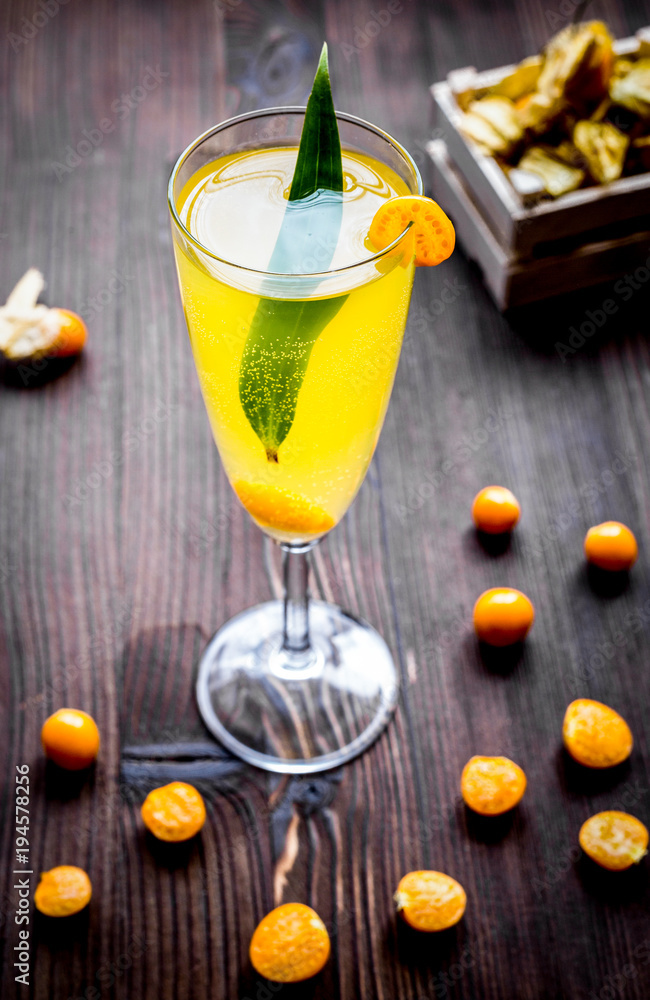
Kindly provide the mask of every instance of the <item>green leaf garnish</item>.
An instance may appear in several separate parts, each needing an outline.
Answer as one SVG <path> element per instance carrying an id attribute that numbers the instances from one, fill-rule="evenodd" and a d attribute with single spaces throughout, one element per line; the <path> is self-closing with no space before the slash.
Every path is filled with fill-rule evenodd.
<path id="1" fill-rule="evenodd" d="M 269 461 L 278 462 L 278 449 L 290 431 L 295 415 L 298 397 L 314 343 L 345 302 L 347 295 L 332 298 L 294 301 L 261 297 L 249 331 L 241 361 L 239 387 L 240 400 L 246 416 L 265 449 Z M 341 227 L 343 179 L 341 148 L 328 71 L 327 48 L 324 44 L 305 115 L 298 154 L 287 206 L 269 266 L 269 272 L 302 274 L 327 270 L 333 257 Z"/>
<path id="2" fill-rule="evenodd" d="M 290 202 L 306 198 L 318 190 L 343 191 L 343 173 L 340 141 L 329 77 L 327 44 L 324 43 L 312 89 L 308 102 L 302 131 L 301 140 L 289 197 Z"/>

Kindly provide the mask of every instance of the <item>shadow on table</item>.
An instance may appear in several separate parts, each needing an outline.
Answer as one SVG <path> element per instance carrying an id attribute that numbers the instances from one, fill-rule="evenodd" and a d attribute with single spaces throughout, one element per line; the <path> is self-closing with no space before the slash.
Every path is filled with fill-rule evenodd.
<path id="1" fill-rule="evenodd" d="M 585 563 L 579 573 L 579 582 L 589 587 L 595 595 L 605 598 L 611 598 L 620 596 L 630 588 L 630 574 L 626 570 L 615 572 L 601 569 L 593 565 Z"/>
<path id="2" fill-rule="evenodd" d="M 466 547 L 473 553 L 486 554 L 493 558 L 497 558 L 505 554 L 514 547 L 511 532 L 505 532 L 501 534 L 490 534 L 480 531 L 475 528 L 471 528 L 467 530 L 465 537 Z"/>
<path id="3" fill-rule="evenodd" d="M 9 362 L 0 356 L 0 385 L 16 389 L 37 389 L 66 375 L 73 367 L 82 369 L 85 365 L 85 361 L 83 355 L 63 358 L 47 358 L 28 360 L 21 362 Z"/>
<path id="4" fill-rule="evenodd" d="M 520 831 L 525 823 L 523 815 L 517 807 L 505 813 L 495 816 L 482 816 L 463 804 L 462 808 L 464 815 L 462 819 L 467 836 L 473 841 L 485 844 L 494 844 L 498 843 L 508 836 L 515 826 Z"/>
<path id="5" fill-rule="evenodd" d="M 78 943 L 85 948 L 88 942 L 90 925 L 90 907 L 86 906 L 83 910 L 76 914 L 64 918 L 46 916 L 34 908 L 34 925 L 35 935 L 38 942 L 46 945 L 53 951 L 70 952 L 71 946 Z"/>
<path id="6" fill-rule="evenodd" d="M 173 871 L 186 868 L 195 854 L 199 851 L 200 839 L 197 835 L 185 841 L 177 842 L 166 842 L 158 839 L 146 829 L 141 834 L 143 848 L 149 851 L 158 868 L 164 868 L 169 871 Z"/>
<path id="7" fill-rule="evenodd" d="M 283 1000 L 311 1000 L 315 997 L 321 997 L 333 995 L 325 986 L 324 978 L 326 974 L 325 970 L 311 979 L 296 983 L 280 983 L 266 980 L 249 967 L 240 975 L 238 996 L 243 1000 L 273 1000 L 277 997 Z"/>
<path id="8" fill-rule="evenodd" d="M 647 327 L 642 313 L 647 306 L 648 286 L 617 293 L 613 290 L 619 282 L 609 281 L 592 287 L 508 310 L 504 316 L 513 331 L 532 349 L 540 354 L 555 357 L 561 365 L 577 357 L 593 357 L 608 343 L 628 335 L 636 324 L 641 332 Z M 616 308 L 613 313 L 607 313 L 602 306 L 606 301 L 613 302 Z"/>
<path id="9" fill-rule="evenodd" d="M 595 769 L 583 766 L 573 759 L 564 747 L 559 747 L 557 757 L 557 767 L 561 785 L 564 790 L 585 800 L 585 819 L 594 812 L 599 811 L 594 809 L 589 813 L 587 799 L 601 793 L 614 791 L 617 787 L 628 780 L 630 775 L 630 763 L 629 759 L 613 767 Z M 610 808 L 619 808 L 615 805 Z"/>
<path id="10" fill-rule="evenodd" d="M 601 867 L 583 853 L 576 864 L 576 872 L 581 883 L 586 892 L 599 901 L 615 905 L 627 905 L 645 899 L 650 882 L 648 875 L 648 866 L 642 862 L 632 866 L 624 871 L 609 871 Z"/>
<path id="11" fill-rule="evenodd" d="M 434 933 L 420 932 L 409 927 L 404 920 L 398 917 L 387 932 L 385 941 L 387 950 L 395 960 L 426 979 L 426 985 L 432 997 L 437 996 L 436 985 L 443 983 L 447 972 L 453 969 L 453 980 L 461 978 L 467 967 L 463 959 L 467 954 L 466 930 L 462 922 L 447 930 Z"/>
<path id="12" fill-rule="evenodd" d="M 47 800 L 65 803 L 79 798 L 83 790 L 87 788 L 92 794 L 95 784 L 95 764 L 81 770 L 73 771 L 62 768 L 50 760 L 45 760 L 43 773 L 45 796 Z"/>
<path id="13" fill-rule="evenodd" d="M 525 655 L 525 643 L 521 642 L 506 647 L 494 647 L 477 640 L 475 635 L 470 635 L 465 640 L 470 658 L 491 674 L 509 676 L 524 663 Z"/>

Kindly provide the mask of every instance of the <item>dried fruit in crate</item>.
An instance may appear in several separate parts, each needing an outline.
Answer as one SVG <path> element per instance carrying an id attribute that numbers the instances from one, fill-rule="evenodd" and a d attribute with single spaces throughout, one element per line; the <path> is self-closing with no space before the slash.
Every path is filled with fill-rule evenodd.
<path id="1" fill-rule="evenodd" d="M 591 21 L 578 24 L 572 24 L 563 29 L 550 40 L 544 51 L 544 62 L 537 85 L 537 91 L 552 97 L 559 97 L 576 108 L 584 107 L 592 102 L 599 102 L 606 95 L 614 60 L 612 35 L 602 21 Z"/>
<path id="2" fill-rule="evenodd" d="M 599 122 L 584 120 L 576 124 L 573 135 L 573 143 L 583 156 L 593 179 L 599 183 L 608 183 L 617 179 L 621 176 L 630 139 L 608 122 Z"/>
<path id="3" fill-rule="evenodd" d="M 538 56 L 531 56 L 521 61 L 512 72 L 503 77 L 499 82 L 487 90 L 486 94 L 505 97 L 514 102 L 518 101 L 522 98 L 535 90 L 541 69 L 540 61 Z"/>
<path id="4" fill-rule="evenodd" d="M 535 175 L 540 178 L 547 193 L 555 197 L 569 192 L 579 188 L 585 177 L 585 171 L 571 166 L 557 156 L 552 147 L 532 146 L 521 158 L 518 165 L 518 170 L 524 170 Z"/>
<path id="5" fill-rule="evenodd" d="M 510 145 L 507 139 L 496 130 L 493 125 L 480 115 L 474 112 L 468 112 L 463 117 L 459 125 L 460 130 L 469 138 L 477 144 L 481 150 L 489 155 L 498 154 L 506 154 Z"/>
<path id="6" fill-rule="evenodd" d="M 552 38 L 544 50 L 542 67 L 534 89 L 530 94 L 522 96 L 518 105 L 522 125 L 536 134 L 544 134 L 568 105 L 585 113 L 590 105 L 606 96 L 613 63 L 612 38 L 603 22 L 594 21 L 567 27 Z"/>
<path id="7" fill-rule="evenodd" d="M 637 51 L 616 56 L 611 33 L 602 21 L 591 21 L 567 26 L 550 40 L 540 56 L 527 58 L 497 83 L 484 88 L 465 88 L 456 96 L 463 113 L 458 129 L 485 153 L 496 158 L 524 205 L 533 205 L 544 197 L 556 198 L 584 186 L 604 184 L 650 169 L 650 58 L 648 52 L 650 45 L 639 31 Z"/>
<path id="8" fill-rule="evenodd" d="M 524 130 L 513 102 L 506 97 L 498 96 L 486 96 L 470 104 L 467 114 L 461 124 L 461 128 L 492 152 L 498 152 L 505 155 L 510 153 L 523 138 Z"/>
<path id="9" fill-rule="evenodd" d="M 617 66 L 618 71 L 611 81 L 609 92 L 610 98 L 615 104 L 619 104 L 645 119 L 650 119 L 650 59 L 646 58 L 630 64 L 626 60 L 624 66 Z M 621 74 L 620 69 L 626 70 Z"/>

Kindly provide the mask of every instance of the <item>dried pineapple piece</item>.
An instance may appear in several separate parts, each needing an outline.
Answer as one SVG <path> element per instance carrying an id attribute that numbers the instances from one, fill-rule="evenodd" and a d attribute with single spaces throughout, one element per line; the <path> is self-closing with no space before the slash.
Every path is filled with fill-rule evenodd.
<path id="1" fill-rule="evenodd" d="M 644 58 L 650 55 L 650 26 L 646 26 L 639 29 L 636 33 L 636 37 L 639 43 L 638 54 L 637 52 L 638 58 Z"/>
<path id="2" fill-rule="evenodd" d="M 546 192 L 544 185 L 540 177 L 528 171 L 517 168 L 506 168 L 506 173 L 512 185 L 525 206 L 536 204 Z"/>
<path id="3" fill-rule="evenodd" d="M 573 134 L 574 144 L 583 156 L 593 179 L 599 183 L 610 183 L 621 176 L 630 139 L 608 122 L 579 121 L 576 125 Z"/>
<path id="4" fill-rule="evenodd" d="M 542 62 L 539 56 L 530 56 L 519 63 L 512 72 L 503 77 L 499 83 L 487 89 L 485 96 L 501 96 L 509 99 L 514 102 L 535 90 L 541 70 Z"/>
<path id="5" fill-rule="evenodd" d="M 635 65 L 634 61 L 625 56 L 621 56 L 616 58 L 613 65 L 610 83 L 616 78 L 626 76 Z"/>
<path id="6" fill-rule="evenodd" d="M 613 40 L 605 24 L 599 21 L 592 21 L 574 25 L 570 25 L 554 36 L 546 46 L 544 63 L 536 89 L 551 96 L 563 95 L 570 103 L 602 99 L 606 94 L 614 60 Z"/>
<path id="7" fill-rule="evenodd" d="M 536 91 L 519 103 L 517 110 L 523 127 L 538 134 L 544 132 L 563 110 L 566 105 L 564 98 L 561 93 L 551 95 L 538 91 Z"/>
<path id="8" fill-rule="evenodd" d="M 585 174 L 583 170 L 573 167 L 554 156 L 552 147 L 546 147 L 540 145 L 529 148 L 518 163 L 518 169 L 527 171 L 539 177 L 542 181 L 547 192 L 554 197 L 567 193 L 579 187 L 584 180 Z"/>
<path id="9" fill-rule="evenodd" d="M 650 135 L 648 136 L 642 136 L 633 140 L 631 144 L 636 154 L 640 167 L 645 170 L 650 170 Z"/>
<path id="10" fill-rule="evenodd" d="M 511 145 L 486 119 L 479 115 L 468 111 L 463 116 L 458 125 L 460 131 L 466 136 L 478 144 L 482 151 L 490 155 L 498 154 L 505 155 L 509 150 Z"/>
<path id="11" fill-rule="evenodd" d="M 564 140 L 553 148 L 553 155 L 565 163 L 580 168 L 582 164 L 582 161 L 580 153 L 573 143 L 568 140 Z"/>
<path id="12" fill-rule="evenodd" d="M 544 132 L 569 103 L 582 107 L 588 102 L 601 99 L 606 95 L 613 62 L 612 38 L 603 22 L 595 21 L 565 28 L 551 39 L 544 52 L 544 60 L 534 93 L 522 103 L 519 109 L 522 125 L 538 134 Z"/>
<path id="13" fill-rule="evenodd" d="M 650 118 L 650 58 L 638 60 L 623 76 L 616 75 L 611 81 L 609 92 L 612 101 L 625 107 L 645 119 Z"/>
<path id="14" fill-rule="evenodd" d="M 523 137 L 524 131 L 512 101 L 504 97 L 496 96 L 488 96 L 471 103 L 469 107 L 469 113 L 478 115 L 484 119 L 506 140 L 513 145 L 520 141 Z"/>

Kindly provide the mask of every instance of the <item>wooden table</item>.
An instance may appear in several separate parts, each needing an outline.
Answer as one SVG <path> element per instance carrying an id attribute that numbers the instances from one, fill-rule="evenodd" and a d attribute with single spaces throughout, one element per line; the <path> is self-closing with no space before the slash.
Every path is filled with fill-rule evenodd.
<path id="1" fill-rule="evenodd" d="M 304 103 L 322 38 L 328 37 L 337 107 L 379 123 L 407 145 L 425 170 L 430 83 L 458 65 L 497 66 L 534 52 L 563 20 L 558 3 L 415 2 L 378 3 L 239 0 L 23 2 L 3 7 L 2 204 L 3 298 L 28 266 L 40 266 L 47 278 L 46 301 L 78 310 L 89 322 L 89 344 L 82 361 L 48 385 L 3 383 L 0 465 L 0 655 L 2 666 L 2 998 L 189 1000 L 282 997 L 504 1000 L 647 998 L 650 993 L 648 865 L 614 877 L 580 859 L 576 835 L 585 817 L 614 806 L 650 820 L 648 638 L 650 533 L 647 290 L 641 283 L 585 347 L 561 359 L 556 348 L 612 291 L 606 288 L 507 319 L 499 315 L 461 251 L 439 270 L 417 275 L 403 355 L 381 444 L 356 504 L 316 555 L 313 591 L 362 615 L 382 630 L 400 666 L 403 692 L 395 720 L 373 749 L 347 768 L 309 779 L 277 779 L 235 761 L 210 740 L 197 714 L 193 688 L 198 655 L 212 632 L 231 615 L 279 591 L 278 554 L 234 501 L 209 434 L 186 335 L 173 265 L 164 189 L 173 160 L 192 138 L 222 118 L 260 106 Z M 30 885 L 40 871 L 65 862 L 84 866 L 93 880 L 94 898 L 83 916 L 59 923 L 30 916 L 30 987 L 15 983 L 16 907 L 13 800 L 15 764 L 29 764 L 31 784 Z M 255 923 L 281 899 L 313 904 L 331 929 L 333 955 L 322 975 L 305 986 L 272 990 L 254 975 L 246 954 Z M 561 720 L 568 701 L 584 694 L 610 703 L 627 717 L 637 742 L 630 762 L 610 772 L 586 774 L 561 751 Z M 458 877 L 469 895 L 465 919 L 454 931 L 430 938 L 408 933 L 394 919 L 392 895 L 401 875 L 414 868 L 437 868 Z M 536 604 L 537 621 L 520 659 L 481 657 L 471 631 L 471 607 L 481 590 L 502 583 L 522 588 Z M 525 767 L 530 785 L 521 807 L 504 822 L 477 822 L 459 802 L 459 771 L 472 753 L 509 754 Z M 210 817 L 201 836 L 186 849 L 157 848 L 144 834 L 138 809 L 148 789 L 175 778 L 193 781 L 206 795 Z M 88 709 L 102 729 L 101 757 L 91 778 L 57 774 L 45 766 L 38 739 L 44 717 L 63 704 Z M 613 590 L 587 574 L 581 553 L 584 530 L 609 517 L 627 522 L 638 536 L 642 555 L 626 586 Z M 486 552 L 470 527 L 469 506 L 476 489 L 493 481 L 511 486 L 523 503 L 523 519 L 508 549 Z M 616 36 L 630 35 L 649 18 L 647 4 L 611 0 L 606 13 Z"/>

